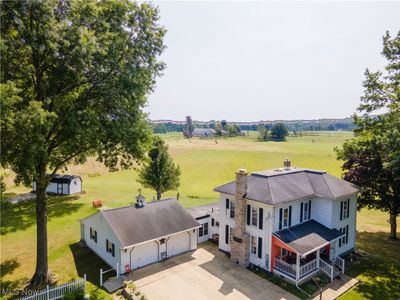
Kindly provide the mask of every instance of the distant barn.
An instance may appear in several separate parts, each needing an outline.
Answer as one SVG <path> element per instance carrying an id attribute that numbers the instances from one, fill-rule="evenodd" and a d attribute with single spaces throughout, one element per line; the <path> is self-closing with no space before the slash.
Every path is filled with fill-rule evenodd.
<path id="1" fill-rule="evenodd" d="M 213 137 L 215 134 L 215 130 L 210 128 L 195 128 L 193 131 L 192 136 L 197 137 Z"/>
<path id="2" fill-rule="evenodd" d="M 53 175 L 49 184 L 46 189 L 46 192 L 50 194 L 67 195 L 74 194 L 82 192 L 82 180 L 80 176 L 74 175 L 62 175 L 56 174 L 54 175 Z M 34 180 L 33 185 L 33 191 L 36 191 L 36 183 Z"/>

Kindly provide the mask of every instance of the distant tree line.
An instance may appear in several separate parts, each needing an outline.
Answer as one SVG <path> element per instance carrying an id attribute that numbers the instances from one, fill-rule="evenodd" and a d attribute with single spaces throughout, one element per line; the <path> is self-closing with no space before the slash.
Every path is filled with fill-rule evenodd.
<path id="1" fill-rule="evenodd" d="M 344 119 L 328 119 L 296 121 L 284 121 L 278 122 L 285 125 L 288 131 L 292 132 L 311 131 L 352 131 L 355 127 L 352 118 L 346 118 Z M 260 125 L 270 129 L 276 122 L 257 122 L 250 124 L 237 124 L 229 122 L 225 120 L 219 121 L 212 120 L 208 122 L 199 124 L 195 122 L 193 124 L 194 128 L 212 128 L 216 130 L 220 127 L 229 133 L 229 128 L 231 133 L 232 134 L 239 134 L 243 131 L 259 131 Z M 154 133 L 183 132 L 186 124 L 182 124 L 173 122 L 167 122 L 165 123 L 151 123 Z M 227 131 L 223 127 L 229 126 Z"/>

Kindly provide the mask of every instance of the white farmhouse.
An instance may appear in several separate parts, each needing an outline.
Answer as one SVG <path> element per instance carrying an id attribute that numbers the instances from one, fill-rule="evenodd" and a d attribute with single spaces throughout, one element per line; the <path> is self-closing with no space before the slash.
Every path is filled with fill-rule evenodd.
<path id="1" fill-rule="evenodd" d="M 296 168 L 290 166 L 290 161 L 286 160 L 284 168 L 251 173 L 250 176 L 243 168 L 236 173 L 236 180 L 213 189 L 220 193 L 219 209 L 219 250 L 229 253 L 232 260 L 245 267 L 251 265 L 267 270 L 297 284 L 308 279 L 320 271 L 324 272 L 332 279 L 344 271 L 344 261 L 341 257 L 354 250 L 356 238 L 356 196 L 359 189 L 350 183 L 335 177 L 323 171 Z"/>
<path id="2" fill-rule="evenodd" d="M 144 197 L 139 194 L 135 205 L 112 209 L 104 209 L 80 221 L 81 225 L 81 239 L 86 245 L 109 265 L 118 269 L 119 274 L 126 273 L 142 267 L 197 248 L 197 230 L 201 225 L 173 198 L 146 203 Z"/>
<path id="3" fill-rule="evenodd" d="M 51 180 L 46 188 L 46 192 L 50 194 L 65 195 L 75 194 L 82 192 L 82 177 L 75 175 L 62 175 L 56 174 L 51 176 Z M 33 183 L 33 191 L 36 191 L 36 180 Z"/>

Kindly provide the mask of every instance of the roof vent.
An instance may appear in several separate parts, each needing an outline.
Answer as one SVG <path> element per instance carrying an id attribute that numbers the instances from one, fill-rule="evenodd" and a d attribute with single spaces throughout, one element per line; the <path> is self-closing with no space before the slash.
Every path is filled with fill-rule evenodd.
<path id="1" fill-rule="evenodd" d="M 139 208 L 140 207 L 144 207 L 146 203 L 145 198 L 141 193 L 141 189 L 137 190 L 139 191 L 139 195 L 137 197 L 136 195 L 136 200 L 135 207 Z"/>
<path id="2" fill-rule="evenodd" d="M 284 170 L 290 170 L 291 166 L 291 162 L 287 157 L 284 161 Z"/>

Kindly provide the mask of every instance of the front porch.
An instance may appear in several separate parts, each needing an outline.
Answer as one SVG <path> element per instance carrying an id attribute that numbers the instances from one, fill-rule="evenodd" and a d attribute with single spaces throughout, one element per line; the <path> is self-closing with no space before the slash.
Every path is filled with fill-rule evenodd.
<path id="1" fill-rule="evenodd" d="M 272 254 L 271 269 L 274 273 L 282 276 L 296 284 L 303 282 L 320 272 L 325 273 L 331 280 L 344 273 L 345 267 L 345 261 L 334 254 L 335 241 L 343 235 L 338 231 L 334 229 L 330 229 L 314 221 L 309 221 L 302 224 L 274 233 L 272 240 Z"/>

